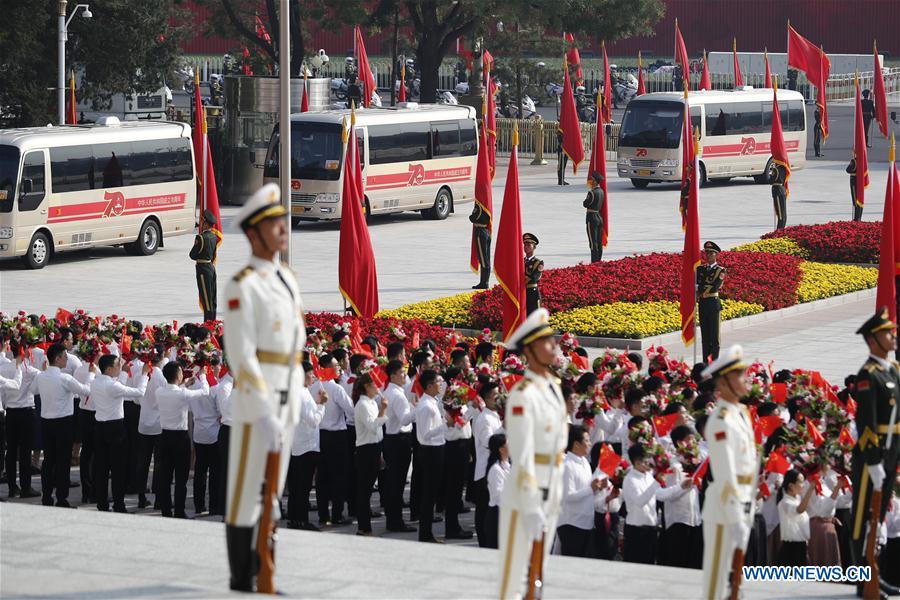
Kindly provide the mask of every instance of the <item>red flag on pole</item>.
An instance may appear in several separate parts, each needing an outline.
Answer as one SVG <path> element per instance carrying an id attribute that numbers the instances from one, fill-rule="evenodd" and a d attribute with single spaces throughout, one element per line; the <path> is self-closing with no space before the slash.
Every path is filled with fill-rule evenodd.
<path id="1" fill-rule="evenodd" d="M 865 199 L 865 190 L 869 182 L 866 135 L 862 113 L 860 88 L 858 74 L 855 80 L 856 95 L 855 100 L 855 121 L 854 152 L 856 168 L 856 179 L 855 183 L 856 205 L 863 208 Z"/>
<path id="2" fill-rule="evenodd" d="M 359 194 L 357 179 L 361 178 L 355 130 L 355 112 L 352 112 L 349 133 L 344 126 L 344 140 L 347 145 L 344 168 L 339 249 L 339 287 L 342 294 L 358 317 L 372 318 L 378 311 L 378 291 L 375 259 L 364 214 L 363 199 Z"/>
<path id="3" fill-rule="evenodd" d="M 766 88 L 773 88 L 770 66 L 768 58 L 767 49 L 764 52 L 765 71 L 764 86 Z"/>
<path id="4" fill-rule="evenodd" d="M 303 92 L 301 102 L 300 113 L 309 112 L 309 102 L 308 97 L 309 93 L 306 68 L 304 66 L 303 81 Z"/>
<path id="5" fill-rule="evenodd" d="M 783 475 L 790 469 L 791 465 L 790 463 L 779 450 L 773 450 L 768 457 L 764 470 L 766 472 L 775 472 Z"/>
<path id="6" fill-rule="evenodd" d="M 496 140 L 497 136 L 496 115 L 496 101 L 497 85 L 495 80 L 491 75 L 488 67 L 486 83 L 485 89 L 487 94 L 487 109 L 486 114 L 483 120 L 486 122 L 486 129 L 487 137 L 486 142 L 488 154 L 488 162 L 490 170 L 491 182 L 496 174 Z M 488 65 L 494 63 L 490 62 Z"/>
<path id="7" fill-rule="evenodd" d="M 809 437 L 812 442 L 814 447 L 817 448 L 824 443 L 824 438 L 821 433 L 815 425 L 810 419 L 806 419 L 806 427 Z"/>
<path id="8" fill-rule="evenodd" d="M 657 436 L 663 437 L 670 433 L 681 416 L 679 413 L 674 413 L 667 415 L 662 415 L 654 416 L 652 420 Z"/>
<path id="9" fill-rule="evenodd" d="M 488 233 L 492 233 L 492 193 L 490 169 L 488 162 L 488 152 L 486 142 L 488 136 L 486 132 L 486 122 L 482 119 L 482 130 L 479 140 L 475 184 L 475 202 L 488 216 L 489 220 L 487 225 Z M 476 241 L 476 232 L 478 227 L 473 223 L 472 230 L 471 250 L 470 257 L 470 267 L 473 272 L 478 272 L 481 266 L 481 261 L 479 257 Z M 486 99 L 483 103 L 483 107 L 487 106 Z"/>
<path id="10" fill-rule="evenodd" d="M 580 55 L 573 34 L 569 33 L 564 33 L 564 37 L 565 41 L 569 47 L 567 51 L 566 56 L 568 63 L 574 66 L 575 70 L 575 78 L 578 85 L 582 85 L 584 81 L 583 71 L 580 60 Z"/>
<path id="11" fill-rule="evenodd" d="M 66 124 L 77 124 L 75 89 L 75 80 L 74 69 L 70 73 L 69 97 L 68 108 L 66 115 Z"/>
<path id="12" fill-rule="evenodd" d="M 602 246 L 607 247 L 609 229 L 607 185 L 606 174 L 605 126 L 602 122 L 601 115 L 601 96 L 598 90 L 597 101 L 597 105 L 596 129 L 592 147 L 588 170 L 587 179 L 589 188 L 591 184 L 591 179 L 594 172 L 599 172 L 602 177 L 600 186 L 603 191 L 605 199 L 601 208 L 601 217 L 603 222 L 602 241 Z"/>
<path id="13" fill-rule="evenodd" d="M 882 307 L 887 307 L 892 321 L 896 322 L 897 315 L 896 306 L 896 288 L 895 281 L 897 270 L 896 240 L 895 240 L 897 216 L 895 212 L 900 201 L 900 186 L 897 181 L 897 173 L 894 161 L 895 155 L 894 139 L 892 135 L 889 156 L 888 178 L 885 193 L 885 197 L 881 236 L 878 284 L 876 298 L 876 311 Z"/>
<path id="14" fill-rule="evenodd" d="M 612 89 L 610 71 L 605 45 L 605 40 L 601 43 L 603 55 L 604 83 L 603 90 L 602 118 L 599 123 L 610 123 L 612 120 L 611 110 L 612 112 Z"/>
<path id="15" fill-rule="evenodd" d="M 677 18 L 675 20 L 675 35 L 676 39 L 675 48 L 675 62 L 681 66 L 683 75 L 683 78 L 688 90 L 690 90 L 690 66 L 687 52 L 684 40 L 680 31 Z"/>
<path id="16" fill-rule="evenodd" d="M 635 97 L 638 97 L 646 93 L 644 78 L 643 73 L 642 60 L 640 50 L 638 56 L 638 78 L 637 89 Z"/>
<path id="17" fill-rule="evenodd" d="M 362 101 L 364 107 L 369 107 L 376 84 L 373 73 L 370 67 L 360 28 L 358 24 L 355 29 L 356 63 L 357 61 L 359 78 L 362 86 L 362 92 L 363 96 Z"/>
<path id="18" fill-rule="evenodd" d="M 873 91 L 875 110 L 875 120 L 878 122 L 880 130 L 885 137 L 888 137 L 889 126 L 888 121 L 887 102 L 884 78 L 881 65 L 878 54 L 877 46 L 873 41 L 874 67 L 874 72 Z"/>
<path id="19" fill-rule="evenodd" d="M 503 290 L 503 341 L 508 340 L 513 331 L 526 319 L 523 235 L 522 229 L 518 179 L 517 152 L 518 138 L 518 127 L 514 126 L 512 137 L 512 149 L 507 177 L 494 257 L 494 273 Z"/>
<path id="20" fill-rule="evenodd" d="M 744 83 L 740 67 L 737 53 L 736 48 L 736 38 L 733 38 L 733 64 L 734 80 L 735 88 L 743 87 Z"/>
<path id="21" fill-rule="evenodd" d="M 201 195 L 203 192 L 203 186 L 204 164 L 203 154 L 205 146 L 203 126 L 204 117 L 200 90 L 199 67 L 194 78 L 194 125 L 192 133 L 192 139 L 194 146 L 195 170 L 198 175 L 198 184 L 201 188 Z"/>
<path id="22" fill-rule="evenodd" d="M 776 81 L 773 88 L 773 99 L 772 120 L 770 140 L 770 147 L 773 163 L 783 167 L 785 169 L 784 186 L 786 195 L 789 199 L 790 191 L 788 182 L 791 174 L 791 168 L 784 140 L 777 97 L 778 89 Z"/>
<path id="23" fill-rule="evenodd" d="M 687 222 L 688 196 L 692 181 L 695 174 L 694 167 L 694 154 L 693 133 L 691 129 L 689 104 L 687 88 L 685 86 L 684 95 L 684 106 L 682 136 L 682 170 L 680 203 L 679 207 L 682 220 L 682 230 L 685 230 Z"/>
<path id="24" fill-rule="evenodd" d="M 828 138 L 827 106 L 825 90 L 830 72 L 830 62 L 827 56 L 821 48 L 817 47 L 801 35 L 788 23 L 788 65 L 804 72 L 809 82 L 817 87 L 817 98 L 816 103 L 820 108 L 821 116 L 823 140 Z"/>
<path id="25" fill-rule="evenodd" d="M 777 429 L 783 425 L 783 421 L 779 415 L 768 415 L 759 418 L 759 427 L 761 432 L 767 437 L 771 436 Z"/>
<path id="26" fill-rule="evenodd" d="M 854 446 L 855 442 L 852 436 L 846 427 L 842 427 L 841 431 L 839 435 L 839 443 L 845 445 Z"/>
<path id="27" fill-rule="evenodd" d="M 206 168 L 203 180 L 206 184 L 202 188 L 203 196 L 202 206 L 204 210 L 208 210 L 212 212 L 216 221 L 216 225 L 208 226 L 215 234 L 217 238 L 217 246 L 222 244 L 223 237 L 220 210 L 212 153 L 206 133 L 205 112 L 205 107 L 202 111 L 204 115 L 203 129 L 204 135 Z M 202 219 L 200 223 L 205 223 Z"/>
<path id="28" fill-rule="evenodd" d="M 707 457 L 700 465 L 693 474 L 692 478 L 696 486 L 699 487 L 709 468 L 709 458 Z"/>
<path id="29" fill-rule="evenodd" d="M 577 167 L 584 159 L 584 152 L 579 120 L 572 87 L 568 72 L 567 63 L 564 59 L 564 75 L 563 92 L 558 129 L 562 136 L 562 147 L 563 151 L 573 165 L 573 174 L 577 172 Z"/>
<path id="30" fill-rule="evenodd" d="M 696 270 L 700 263 L 701 249 L 699 238 L 699 188 L 697 179 L 698 167 L 699 141 L 691 139 L 689 135 L 690 125 L 687 99 L 685 99 L 686 138 L 681 143 L 686 144 L 695 144 L 693 155 L 693 173 L 690 179 L 690 183 L 686 213 L 685 236 L 682 257 L 681 276 L 680 305 L 682 340 L 688 346 L 695 342 L 696 298 L 695 290 L 696 286 Z"/>
<path id="31" fill-rule="evenodd" d="M 399 89 L 398 102 L 407 102 L 406 95 L 405 68 L 405 61 L 401 66 L 400 78 L 399 85 Z"/>
<path id="32" fill-rule="evenodd" d="M 69 311 L 62 308 L 58 308 L 55 315 L 55 318 L 61 326 L 67 326 L 70 320 L 74 315 Z"/>
<path id="33" fill-rule="evenodd" d="M 703 67 L 700 81 L 699 85 L 699 89 L 704 90 L 712 90 L 710 75 L 708 65 L 708 61 L 706 52 L 704 49 L 703 62 Z"/>
<path id="34" fill-rule="evenodd" d="M 621 457 L 616 453 L 610 445 L 606 443 L 602 443 L 599 455 L 598 468 L 603 472 L 610 477 L 613 477 L 617 468 L 621 461 Z"/>

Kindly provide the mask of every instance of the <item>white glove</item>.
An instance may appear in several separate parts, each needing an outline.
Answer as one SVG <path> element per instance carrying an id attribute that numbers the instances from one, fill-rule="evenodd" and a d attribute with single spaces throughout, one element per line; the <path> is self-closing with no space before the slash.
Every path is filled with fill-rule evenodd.
<path id="1" fill-rule="evenodd" d="M 282 444 L 284 432 L 284 428 L 280 420 L 272 415 L 268 415 L 259 419 L 256 423 L 266 446 L 269 451 L 276 451 L 280 449 Z"/>
<path id="2" fill-rule="evenodd" d="M 878 545 L 883 546 L 887 544 L 887 528 L 885 522 L 880 522 L 876 537 L 876 542 Z"/>
<path id="3" fill-rule="evenodd" d="M 528 513 L 523 516 L 523 525 L 527 534 L 534 540 L 539 540 L 544 533 L 546 524 L 546 519 L 543 510 L 539 509 L 534 513 Z"/>
<path id="4" fill-rule="evenodd" d="M 880 491 L 882 488 L 883 482 L 886 476 L 884 468 L 881 462 L 873 465 L 867 465 L 868 472 L 869 476 L 872 481 L 874 490 Z"/>
<path id="5" fill-rule="evenodd" d="M 744 521 L 740 520 L 731 524 L 730 527 L 732 536 L 736 546 L 742 550 L 746 549 L 749 538 L 750 530 L 748 526 Z"/>

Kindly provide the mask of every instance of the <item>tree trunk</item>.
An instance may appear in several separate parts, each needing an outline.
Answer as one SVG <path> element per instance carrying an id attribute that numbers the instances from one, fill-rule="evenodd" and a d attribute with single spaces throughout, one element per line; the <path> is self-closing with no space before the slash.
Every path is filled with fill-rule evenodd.
<path id="1" fill-rule="evenodd" d="M 517 59 L 516 68 L 516 94 L 518 109 L 518 113 L 517 118 L 522 119 L 524 118 L 523 109 L 524 109 L 523 105 L 522 90 L 521 64 Z"/>
<path id="2" fill-rule="evenodd" d="M 437 44 L 433 44 L 427 39 L 423 39 L 417 50 L 418 74 L 420 78 L 420 96 L 419 101 L 422 103 L 435 103 L 437 98 L 438 76 L 442 60 Z"/>
<path id="3" fill-rule="evenodd" d="M 392 44 L 392 56 L 390 84 L 391 96 L 391 106 L 396 106 L 397 92 L 395 89 L 395 83 L 403 72 L 403 70 L 397 73 L 398 51 L 399 12 L 400 8 L 398 3 L 395 8 L 394 17 L 394 28 Z M 400 81 L 401 86 L 405 85 L 405 81 Z"/>

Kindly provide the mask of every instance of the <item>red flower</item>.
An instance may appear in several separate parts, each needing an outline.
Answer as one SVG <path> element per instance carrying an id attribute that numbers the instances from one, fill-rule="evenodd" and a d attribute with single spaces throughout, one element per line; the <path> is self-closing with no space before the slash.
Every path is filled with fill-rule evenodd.
<path id="1" fill-rule="evenodd" d="M 810 252 L 810 260 L 822 262 L 877 264 L 879 259 L 881 228 L 881 221 L 859 222 L 849 221 L 837 221 L 821 224 L 792 226 L 763 235 L 762 239 L 787 237 Z"/>

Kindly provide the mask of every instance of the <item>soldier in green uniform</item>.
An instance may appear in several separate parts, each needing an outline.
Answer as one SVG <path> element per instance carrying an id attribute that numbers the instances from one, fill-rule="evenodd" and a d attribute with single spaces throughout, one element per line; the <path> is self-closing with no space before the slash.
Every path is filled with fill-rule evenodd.
<path id="1" fill-rule="evenodd" d="M 852 474 L 853 502 L 851 525 L 853 558 L 856 565 L 866 564 L 866 531 L 870 515 L 872 490 L 882 490 L 879 523 L 884 519 L 891 501 L 900 448 L 900 427 L 898 423 L 898 402 L 900 398 L 900 365 L 888 357 L 897 348 L 896 333 L 897 325 L 891 321 L 886 306 L 882 308 L 855 332 L 862 334 L 871 354 L 857 375 L 856 392 L 857 408 L 855 418 L 858 440 L 852 451 Z M 890 594 L 897 592 L 884 582 L 879 582 L 883 593 Z"/>
<path id="2" fill-rule="evenodd" d="M 776 229 L 782 229 L 786 226 L 787 198 L 787 193 L 784 186 L 786 178 L 786 169 L 781 165 L 773 164 L 770 171 L 770 179 L 772 195 L 776 219 Z"/>
<path id="3" fill-rule="evenodd" d="M 544 264 L 542 260 L 534 256 L 534 252 L 539 242 L 538 238 L 532 233 L 523 233 L 523 240 L 525 258 L 524 262 L 526 289 L 526 314 L 530 314 L 534 311 L 541 307 L 541 299 L 538 287 L 538 283 L 542 275 Z"/>
<path id="4" fill-rule="evenodd" d="M 602 207 L 605 201 L 605 194 L 601 186 L 603 177 L 598 171 L 594 171 L 591 176 L 591 187 L 582 205 L 586 208 L 586 227 L 591 255 L 591 263 L 602 261 L 603 243 L 603 220 L 601 214 Z"/>
<path id="5" fill-rule="evenodd" d="M 857 180 L 857 166 L 855 153 L 851 156 L 851 160 L 845 170 L 850 176 L 849 180 L 850 186 L 851 203 L 853 214 L 852 221 L 860 221 L 862 217 L 863 209 L 864 208 L 857 203 L 857 190 L 856 186 Z"/>
<path id="6" fill-rule="evenodd" d="M 476 201 L 473 210 L 468 219 L 473 223 L 476 249 L 480 266 L 480 282 L 471 289 L 487 289 L 488 285 L 491 268 L 491 263 L 490 252 L 492 235 L 491 228 L 491 215 L 484 209 L 480 203 Z"/>
<path id="7" fill-rule="evenodd" d="M 204 321 L 216 320 L 216 295 L 217 291 L 215 266 L 218 240 L 218 236 L 211 229 L 217 225 L 217 219 L 210 209 L 203 212 L 203 220 L 205 224 L 200 233 L 196 235 L 194 244 L 189 254 L 190 258 L 196 262 L 195 267 L 196 279 L 198 288 L 200 304 L 204 314 Z"/>
<path id="8" fill-rule="evenodd" d="M 702 357 L 704 361 L 711 357 L 713 361 L 719 357 L 719 332 L 721 305 L 718 292 L 724 280 L 726 269 L 717 264 L 717 256 L 721 250 L 719 246 L 711 241 L 706 241 L 704 245 L 706 264 L 698 267 L 696 276 L 698 300 L 698 306 L 702 346 Z"/>

